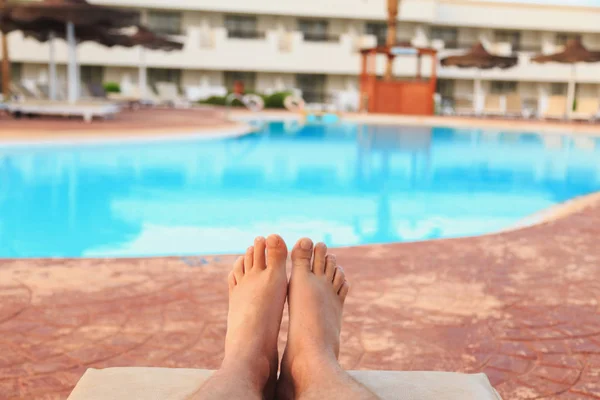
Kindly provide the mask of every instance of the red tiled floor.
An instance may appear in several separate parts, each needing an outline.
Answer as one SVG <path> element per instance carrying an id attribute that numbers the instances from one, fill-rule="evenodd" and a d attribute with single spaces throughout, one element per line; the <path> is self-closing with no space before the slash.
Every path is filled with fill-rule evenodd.
<path id="1" fill-rule="evenodd" d="M 355 369 L 484 371 L 505 399 L 563 399 L 600 398 L 600 316 L 598 312 L 600 292 L 600 201 L 569 217 L 527 229 L 484 237 L 334 250 L 354 285 L 347 303 L 340 359 L 345 367 Z M 0 398 L 64 398 L 87 367 L 148 366 L 216 368 L 222 356 L 227 304 L 225 278 L 234 257 L 223 257 L 120 260 L 0 260 Z M 281 345 L 287 328 L 284 320 Z"/>

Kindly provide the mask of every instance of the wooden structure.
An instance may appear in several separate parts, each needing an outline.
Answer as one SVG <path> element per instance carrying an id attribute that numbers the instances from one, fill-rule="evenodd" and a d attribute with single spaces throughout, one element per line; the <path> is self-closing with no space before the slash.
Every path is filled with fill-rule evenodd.
<path id="1" fill-rule="evenodd" d="M 434 97 L 437 79 L 436 75 L 437 59 L 437 50 L 429 48 L 416 48 L 409 45 L 397 45 L 395 46 L 383 46 L 361 50 L 362 58 L 361 89 L 361 110 L 374 113 L 381 113 L 415 115 L 433 115 L 435 110 Z M 406 80 L 391 79 L 387 80 L 378 77 L 376 71 L 376 61 L 377 55 L 384 55 L 393 62 L 397 56 L 412 56 L 417 57 L 417 71 L 414 79 Z M 423 56 L 430 56 L 432 60 L 432 69 L 430 77 L 424 78 L 421 73 Z"/>

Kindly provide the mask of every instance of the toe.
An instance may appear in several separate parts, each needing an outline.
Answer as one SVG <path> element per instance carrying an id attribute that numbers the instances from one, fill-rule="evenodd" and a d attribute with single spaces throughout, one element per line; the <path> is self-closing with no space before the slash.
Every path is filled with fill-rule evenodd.
<path id="1" fill-rule="evenodd" d="M 349 283 L 346 281 L 345 281 L 340 289 L 338 294 L 342 302 L 344 302 L 347 295 L 349 291 L 350 287 Z"/>
<path id="2" fill-rule="evenodd" d="M 284 240 L 278 235 L 273 234 L 269 236 L 266 240 L 267 252 L 267 268 L 285 268 L 286 261 L 287 257 L 287 247 Z"/>
<path id="3" fill-rule="evenodd" d="M 300 270 L 311 271 L 311 260 L 313 244 L 312 240 L 308 238 L 302 238 L 297 242 L 292 251 L 292 256 L 291 254 L 293 268 Z"/>
<path id="4" fill-rule="evenodd" d="M 336 294 L 337 293 L 338 293 L 343 284 L 345 280 L 345 274 L 342 268 L 343 267 L 337 266 L 335 274 L 333 281 L 333 288 Z"/>
<path id="5" fill-rule="evenodd" d="M 336 270 L 337 262 L 335 255 L 329 254 L 326 257 L 325 270 L 325 274 L 329 282 L 333 282 L 334 275 Z"/>
<path id="6" fill-rule="evenodd" d="M 254 244 L 254 255 L 253 268 L 257 268 L 263 271 L 266 267 L 266 257 L 265 253 L 266 247 L 266 242 L 264 237 L 260 236 L 255 239 Z"/>
<path id="7" fill-rule="evenodd" d="M 247 272 L 251 270 L 253 266 L 254 260 L 254 246 L 250 246 L 246 251 L 244 258 L 244 271 Z"/>
<path id="8" fill-rule="evenodd" d="M 244 275 L 244 270 L 245 258 L 241 255 L 236 261 L 233 268 L 232 273 L 236 284 L 240 283 Z"/>
<path id="9" fill-rule="evenodd" d="M 325 274 L 325 268 L 327 248 L 325 244 L 321 242 L 316 244 L 314 251 L 313 264 L 312 270 L 315 274 L 321 276 Z"/>
<path id="10" fill-rule="evenodd" d="M 231 271 L 228 276 L 227 279 L 229 290 L 230 291 L 235 287 L 236 283 L 235 277 L 233 271 Z"/>

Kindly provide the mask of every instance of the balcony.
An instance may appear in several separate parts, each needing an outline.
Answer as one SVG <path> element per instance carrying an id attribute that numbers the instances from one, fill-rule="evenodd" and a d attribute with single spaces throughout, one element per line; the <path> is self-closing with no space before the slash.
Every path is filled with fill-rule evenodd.
<path id="1" fill-rule="evenodd" d="M 303 35 L 303 40 L 307 42 L 320 42 L 337 43 L 341 40 L 339 35 L 332 35 L 324 33 L 312 32 L 304 32 Z"/>
<path id="2" fill-rule="evenodd" d="M 265 39 L 266 37 L 266 32 L 255 31 L 239 30 L 228 30 L 227 33 L 227 37 L 230 39 Z"/>

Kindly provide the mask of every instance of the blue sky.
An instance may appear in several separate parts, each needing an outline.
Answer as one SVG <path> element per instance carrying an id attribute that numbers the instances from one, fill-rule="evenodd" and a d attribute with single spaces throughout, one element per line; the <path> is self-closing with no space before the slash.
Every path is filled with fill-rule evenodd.
<path id="1" fill-rule="evenodd" d="M 585 6 L 595 6 L 600 7 L 600 0 L 483 0 L 486 1 L 500 1 L 510 3 L 510 2 L 515 3 L 523 3 L 544 4 L 557 4 L 562 5 Z"/>

